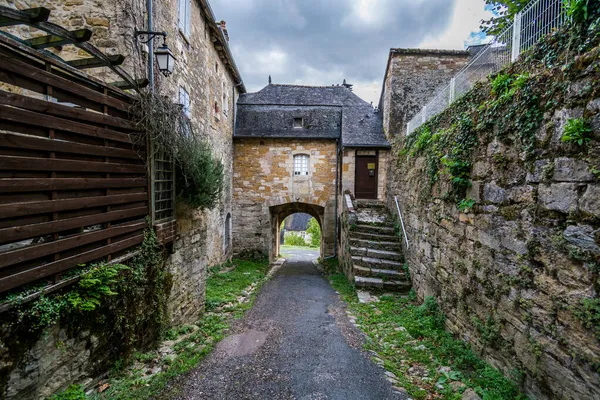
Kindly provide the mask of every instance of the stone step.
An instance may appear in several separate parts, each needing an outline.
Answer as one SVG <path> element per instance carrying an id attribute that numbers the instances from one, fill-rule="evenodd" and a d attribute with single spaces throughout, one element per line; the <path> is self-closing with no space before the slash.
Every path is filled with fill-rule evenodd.
<path id="1" fill-rule="evenodd" d="M 362 266 L 373 269 L 390 269 L 399 271 L 403 270 L 403 263 L 399 261 L 383 259 L 369 257 L 355 256 L 351 256 L 354 265 Z"/>
<path id="2" fill-rule="evenodd" d="M 378 209 L 387 207 L 383 201 L 372 199 L 355 199 L 353 202 L 355 208 L 378 208 Z"/>
<path id="3" fill-rule="evenodd" d="M 407 281 L 406 277 L 404 272 L 395 270 L 383 269 L 369 268 L 355 265 L 353 268 L 354 274 L 355 276 L 374 277 L 378 278 L 395 280 L 400 281 Z"/>
<path id="4" fill-rule="evenodd" d="M 372 233 L 383 235 L 395 235 L 395 229 L 392 224 L 382 225 L 384 226 L 377 225 L 357 224 L 353 231 L 353 232 Z"/>
<path id="5" fill-rule="evenodd" d="M 351 240 L 356 239 L 361 240 L 365 240 L 381 242 L 391 242 L 399 240 L 397 236 L 393 235 L 386 235 L 374 233 L 366 232 L 361 232 L 354 230 L 350 232 L 350 236 Z"/>
<path id="6" fill-rule="evenodd" d="M 351 246 L 355 247 L 359 247 L 377 249 L 382 250 L 401 251 L 401 244 L 398 239 L 394 235 L 395 240 L 391 241 L 382 241 L 354 238 L 351 237 L 350 240 Z"/>
<path id="7" fill-rule="evenodd" d="M 367 248 L 355 247 L 351 247 L 351 255 L 355 256 L 359 256 L 373 258 L 398 261 L 403 261 L 404 257 L 401 253 L 387 250 L 383 250 Z"/>
<path id="8" fill-rule="evenodd" d="M 354 281 L 356 287 L 361 288 L 366 288 L 384 290 L 402 292 L 406 292 L 410 291 L 411 284 L 405 281 L 386 280 L 379 278 L 367 277 L 359 276 L 355 276 Z"/>

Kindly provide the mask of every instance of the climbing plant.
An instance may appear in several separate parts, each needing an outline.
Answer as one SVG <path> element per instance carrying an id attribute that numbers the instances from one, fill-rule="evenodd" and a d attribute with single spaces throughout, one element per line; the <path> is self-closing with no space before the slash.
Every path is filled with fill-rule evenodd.
<path id="1" fill-rule="evenodd" d="M 178 198 L 195 208 L 209 209 L 215 206 L 222 192 L 224 177 L 223 164 L 221 160 L 213 154 L 213 150 L 208 140 L 197 131 L 180 104 L 175 103 L 158 88 L 142 94 L 129 111 L 142 134 L 134 137 L 136 143 L 145 142 L 147 136 L 152 144 L 151 148 L 156 153 L 163 151 L 175 160 L 176 167 L 176 185 Z"/>

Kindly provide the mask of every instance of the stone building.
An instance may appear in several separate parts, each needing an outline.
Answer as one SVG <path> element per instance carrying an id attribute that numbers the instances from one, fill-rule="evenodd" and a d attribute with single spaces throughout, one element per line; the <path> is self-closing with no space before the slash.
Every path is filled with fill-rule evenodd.
<path id="1" fill-rule="evenodd" d="M 192 209 L 184 204 L 176 204 L 177 235 L 167 262 L 173 281 L 168 307 L 172 325 L 196 322 L 204 307 L 207 266 L 225 262 L 232 255 L 231 238 L 233 146 L 234 106 L 239 94 L 246 91 L 228 45 L 229 37 L 224 23 L 218 22 L 206 0 L 153 1 L 153 5 L 153 31 L 167 31 L 167 43 L 177 59 L 173 74 L 165 78 L 155 66 L 155 90 L 182 105 L 191 121 L 195 134 L 208 140 L 216 156 L 223 162 L 225 178 L 223 191 L 216 207 L 209 210 Z M 122 54 L 125 58 L 122 68 L 136 79 L 148 78 L 148 47 L 135 37 L 135 30 L 148 30 L 147 0 L 48 0 L 39 2 L 26 0 L 8 0 L 1 3 L 20 10 L 40 6 L 51 9 L 49 21 L 72 30 L 85 28 L 92 31 L 90 42 L 107 55 Z M 89 338 L 74 339 L 73 350 L 82 349 L 78 354 L 61 352 L 59 345 L 40 343 L 31 354 L 31 364 L 19 366 L 11 372 L 8 383 L 7 398 L 45 398 L 61 387 L 88 379 L 102 359 L 90 357 Z M 47 49 L 66 61 L 90 57 L 73 46 L 65 45 L 60 47 Z M 46 34 L 26 26 L 0 28 L 21 38 L 29 38 Z M 107 67 L 86 70 L 89 74 L 106 82 L 120 81 Z M 154 41 L 155 48 L 162 44 L 162 38 L 156 37 Z M 59 376 L 52 372 L 58 370 L 67 372 Z M 57 332 L 61 327 L 53 327 Z M 43 363 L 35 363 L 43 358 Z"/>
<path id="2" fill-rule="evenodd" d="M 173 75 L 164 77 L 155 65 L 154 77 L 156 90 L 183 106 L 192 123 L 195 134 L 207 139 L 224 165 L 225 185 L 218 205 L 212 210 L 194 210 L 181 203 L 176 206 L 177 238 L 173 246 L 174 250 L 168 261 L 174 278 L 170 311 L 173 323 L 193 322 L 203 308 L 206 267 L 223 262 L 231 255 L 231 212 L 232 140 L 235 103 L 239 94 L 246 91 L 228 45 L 229 37 L 224 22 L 217 22 L 208 2 L 204 0 L 153 1 L 153 31 L 167 31 L 166 42 L 177 59 Z M 92 31 L 91 43 L 108 55 L 120 54 L 126 56 L 122 68 L 136 79 L 148 78 L 148 49 L 143 36 L 136 39 L 135 30 L 147 30 L 147 0 L 48 0 L 39 5 L 52 9 L 49 21 L 71 29 L 88 29 Z M 50 50 L 65 60 L 90 57 L 73 46 L 67 45 Z M 118 80 L 107 67 L 86 70 L 89 74 L 110 82 Z M 42 34 L 22 24 L 16 28 L 2 28 L 23 37 L 30 37 Z M 17 9 L 25 9 L 33 6 L 29 0 L 8 0 L 8 5 Z M 158 47 L 164 39 L 156 36 L 153 47 Z"/>
<path id="3" fill-rule="evenodd" d="M 360 198 L 385 200 L 385 186 L 389 145 L 383 134 L 381 114 L 351 91 L 351 85 L 326 86 L 320 87 L 270 84 L 256 93 L 250 93 L 240 96 L 237 105 L 236 127 L 234 135 L 233 222 L 234 252 L 238 253 L 247 250 L 260 250 L 274 257 L 278 254 L 280 222 L 297 211 L 307 213 L 318 219 L 322 232 L 321 255 L 328 256 L 335 254 L 337 201 L 342 192 L 348 190 Z"/>

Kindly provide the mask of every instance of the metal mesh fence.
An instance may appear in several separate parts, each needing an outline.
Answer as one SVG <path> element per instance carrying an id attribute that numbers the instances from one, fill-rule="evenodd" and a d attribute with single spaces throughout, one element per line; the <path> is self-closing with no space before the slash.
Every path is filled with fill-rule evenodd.
<path id="1" fill-rule="evenodd" d="M 457 73 L 454 78 L 435 95 L 412 119 L 407 125 L 407 134 L 411 133 L 432 117 L 443 111 L 455 100 L 470 90 L 476 82 L 486 79 L 490 74 L 495 73 L 511 62 L 516 60 L 519 54 L 536 44 L 542 37 L 556 29 L 567 21 L 563 0 L 534 0 L 515 16 L 513 24 L 481 49 L 466 66 Z"/>

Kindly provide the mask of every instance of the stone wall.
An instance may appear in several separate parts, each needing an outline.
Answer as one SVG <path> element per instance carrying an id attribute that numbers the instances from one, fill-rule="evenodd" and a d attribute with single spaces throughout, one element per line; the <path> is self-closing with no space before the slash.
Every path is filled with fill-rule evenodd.
<path id="1" fill-rule="evenodd" d="M 317 218 L 321 224 L 322 232 L 322 255 L 333 255 L 335 224 L 336 140 L 309 140 L 297 141 L 290 139 L 263 139 L 239 138 L 234 140 L 233 211 L 233 248 L 235 253 L 251 250 L 258 250 L 275 258 L 277 252 L 279 223 L 287 216 L 295 212 L 306 212 Z M 297 154 L 309 154 L 309 176 L 294 176 L 293 157 Z"/>
<path id="2" fill-rule="evenodd" d="M 171 76 L 165 78 L 155 66 L 155 83 L 163 94 L 178 102 L 180 87 L 188 92 L 191 100 L 190 115 L 196 134 L 208 139 L 212 145 L 214 152 L 224 163 L 225 183 L 220 201 L 214 209 L 203 211 L 190 209 L 183 204 L 177 204 L 177 240 L 174 245 L 174 252 L 168 259 L 174 278 L 171 306 L 172 323 L 179 324 L 194 321 L 203 310 L 206 267 L 223 262 L 230 254 L 231 245 L 224 243 L 226 218 L 231 212 L 232 145 L 234 107 L 238 94 L 237 84 L 223 59 L 213 43 L 214 32 L 206 25 L 207 18 L 198 0 L 192 0 L 190 37 L 185 37 L 178 28 L 178 1 L 154 1 L 154 30 L 168 32 L 167 42 L 177 59 L 175 70 Z M 90 42 L 107 54 L 123 54 L 126 58 L 123 68 L 135 78 L 147 77 L 147 56 L 135 42 L 134 30 L 146 30 L 146 0 L 50 0 L 39 3 L 25 0 L 8 0 L 8 5 L 18 9 L 40 6 L 51 8 L 50 21 L 70 29 L 88 28 L 94 32 Z M 65 60 L 90 57 L 73 46 L 65 46 L 60 50 L 53 50 Z M 108 82 L 120 80 L 106 68 L 97 68 L 85 71 Z M 21 26 L 14 28 L 2 28 L 22 37 L 36 36 L 43 33 L 28 27 Z M 155 48 L 161 43 L 162 38 L 155 38 Z"/>
<path id="3" fill-rule="evenodd" d="M 467 51 L 412 49 L 411 49 L 391 49 L 388 61 L 382 94 L 379 106 L 384 112 L 384 130 L 388 138 L 400 136 L 406 132 L 406 125 L 415 114 L 437 93 L 438 89 L 449 83 L 450 79 L 469 61 L 470 55 Z"/>
<path id="4" fill-rule="evenodd" d="M 338 255 L 339 264 L 342 270 L 351 283 L 354 279 L 354 271 L 351 251 L 350 234 L 351 230 L 355 227 L 358 222 L 356 212 L 353 205 L 352 197 L 349 193 L 339 197 L 340 223 L 340 231 Z"/>
<path id="5" fill-rule="evenodd" d="M 346 193 L 348 191 L 355 194 L 356 152 L 361 150 L 362 154 L 377 154 L 376 150 L 364 150 L 352 148 L 345 148 L 342 153 L 342 193 Z M 378 181 L 377 196 L 379 200 L 385 201 L 387 197 L 387 175 L 388 167 L 389 151 L 385 150 L 378 150 Z"/>
<path id="6" fill-rule="evenodd" d="M 176 325 L 196 321 L 204 309 L 206 274 L 208 266 L 221 263 L 231 256 L 231 243 L 224 243 L 227 216 L 232 212 L 233 147 L 232 143 L 234 107 L 238 94 L 237 79 L 230 74 L 231 62 L 223 58 L 223 49 L 216 50 L 213 40 L 215 33 L 207 24 L 213 19 L 201 9 L 201 1 L 192 0 L 191 28 L 190 37 L 184 37 L 178 30 L 178 1 L 154 1 L 154 30 L 168 31 L 167 43 L 178 59 L 172 76 L 165 77 L 155 68 L 156 85 L 163 94 L 178 102 L 180 87 L 188 92 L 191 100 L 190 115 L 196 134 L 207 139 L 224 165 L 225 181 L 223 192 L 217 206 L 210 210 L 191 209 L 184 204 L 177 204 L 177 238 L 167 262 L 173 281 L 169 306 L 171 324 Z M 50 0 L 39 2 L 24 0 L 8 0 L 8 6 L 20 9 L 43 6 L 51 9 L 50 21 L 71 29 L 89 28 L 93 31 L 91 43 L 107 54 L 123 54 L 126 58 L 123 68 L 136 78 L 146 77 L 146 56 L 135 43 L 134 30 L 146 30 L 146 0 Z M 26 376 L 8 382 L 8 393 L 16 393 L 11 387 L 17 384 L 21 393 L 29 393 L 26 397 L 20 395 L 16 398 L 43 398 L 56 389 L 64 389 L 70 384 L 92 378 L 96 372 L 89 348 L 90 337 L 75 336 L 66 340 L 73 349 L 83 348 L 81 353 L 73 353 L 71 357 L 56 357 L 51 347 L 60 345 L 61 341 L 35 344 L 27 359 L 40 361 L 20 366 L 27 372 Z M 65 46 L 60 50 L 53 50 L 65 60 L 90 57 L 72 46 Z M 31 28 L 21 26 L 16 28 L 1 28 L 25 38 L 45 34 Z M 106 68 L 87 70 L 87 72 L 108 82 L 120 80 Z M 63 332 L 62 327 L 53 327 L 50 331 Z M 155 39 L 156 47 L 162 39 Z"/>
<path id="7" fill-rule="evenodd" d="M 417 297 L 435 296 L 446 314 L 447 328 L 469 343 L 489 362 L 513 377 L 514 370 L 520 373 L 522 387 L 532 399 L 600 399 L 600 342 L 598 336 L 598 311 L 591 306 L 585 315 L 585 304 L 598 304 L 598 270 L 600 263 L 600 107 L 598 66 L 600 62 L 598 48 L 578 59 L 572 68 L 547 70 L 538 64 L 517 64 L 508 74 L 526 76 L 532 83 L 522 87 L 529 95 L 518 92 L 494 111 L 495 98 L 487 82 L 430 124 L 431 134 L 449 135 L 461 128 L 457 115 L 465 120 L 461 147 L 473 136 L 477 140 L 469 159 L 471 184 L 465 198 L 474 200 L 472 207 L 459 211 L 447 170 L 442 169 L 436 181 L 431 179 L 440 157 L 406 148 L 422 132 L 416 131 L 414 137 L 397 139 L 394 145 L 394 159 L 390 164 L 388 192 L 390 209 L 394 209 L 393 196 L 397 194 L 402 208 L 411 246 L 405 251 Z M 568 121 L 582 116 L 592 125 L 591 140 L 587 145 L 563 143 L 561 139 Z M 515 129 L 510 125 L 525 118 L 536 127 L 533 137 L 523 136 L 528 124 Z M 554 93 L 546 103 L 541 93 Z M 393 106 L 389 113 L 405 106 L 401 103 Z M 537 107 L 547 111 L 527 115 Z M 523 108 L 511 108 L 513 103 L 528 105 Z M 545 57 L 550 50 L 543 50 L 539 57 Z M 542 107 L 527 101 L 542 101 Z M 411 117 L 410 111 L 400 121 Z"/>

